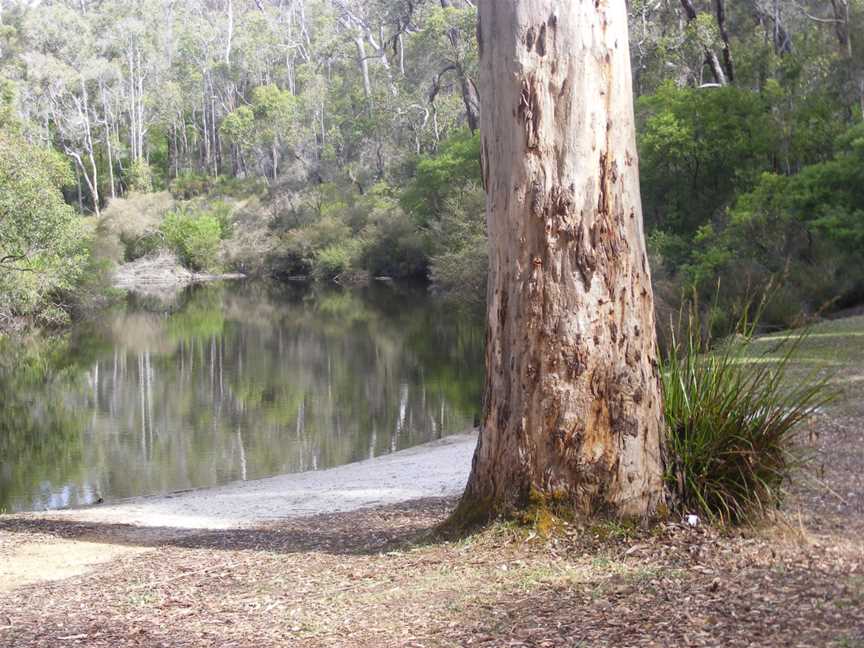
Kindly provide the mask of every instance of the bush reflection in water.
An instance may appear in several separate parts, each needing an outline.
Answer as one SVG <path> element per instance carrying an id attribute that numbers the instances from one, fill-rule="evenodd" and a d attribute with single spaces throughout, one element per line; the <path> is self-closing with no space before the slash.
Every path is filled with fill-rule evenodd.
<path id="1" fill-rule="evenodd" d="M 479 410 L 483 354 L 482 316 L 458 312 L 430 299 L 422 289 L 388 284 L 350 291 L 295 288 L 251 283 L 196 287 L 171 300 L 131 297 L 124 307 L 61 338 L 0 341 L 0 396 L 4 400 L 0 427 L 0 509 L 10 511 L 71 506 L 138 495 L 161 493 L 283 473 L 320 469 L 398 450 L 470 428 Z"/>

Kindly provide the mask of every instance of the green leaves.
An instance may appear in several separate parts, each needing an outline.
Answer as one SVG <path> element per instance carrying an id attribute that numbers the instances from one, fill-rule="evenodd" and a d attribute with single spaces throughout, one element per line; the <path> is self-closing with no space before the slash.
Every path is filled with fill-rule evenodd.
<path id="1" fill-rule="evenodd" d="M 43 314 L 51 320 L 64 317 L 63 311 L 52 307 L 52 301 L 58 298 L 59 291 L 71 288 L 82 273 L 88 256 L 85 233 L 81 221 L 64 201 L 60 189 L 70 181 L 69 167 L 57 153 L 35 147 L 21 137 L 0 132 L 0 314 L 35 316 Z"/>
<path id="2" fill-rule="evenodd" d="M 777 148 L 778 134 L 772 122 L 768 105 L 758 93 L 732 87 L 699 89 L 678 87 L 667 81 L 653 96 L 640 98 L 639 107 L 644 125 L 640 130 L 639 145 L 647 223 L 691 237 L 699 227 L 728 205 L 738 190 L 751 188 L 762 169 L 770 167 L 772 154 Z"/>
<path id="3" fill-rule="evenodd" d="M 813 374 L 795 381 L 789 376 L 797 353 L 806 338 L 807 333 L 789 334 L 777 346 L 759 349 L 752 338 L 753 323 L 743 319 L 739 323 L 738 334 L 720 342 L 714 349 L 703 336 L 699 319 L 692 314 L 679 328 L 684 331 L 685 339 L 673 338 L 673 344 L 661 367 L 668 448 L 672 461 L 667 472 L 667 483 L 684 509 L 724 523 L 741 523 L 763 514 L 779 503 L 796 461 L 791 452 L 798 427 L 832 398 L 824 379 Z"/>
<path id="4" fill-rule="evenodd" d="M 209 270 L 214 269 L 217 263 L 220 244 L 222 237 L 222 226 L 217 215 L 206 213 L 193 214 L 182 209 L 167 215 L 161 226 L 165 239 L 178 255 L 183 264 L 194 270 Z"/>
<path id="5" fill-rule="evenodd" d="M 251 94 L 251 104 L 238 107 L 224 118 L 220 127 L 220 132 L 227 141 L 248 152 L 255 147 L 273 147 L 281 141 L 292 140 L 292 133 L 297 130 L 295 124 L 298 101 L 289 91 L 280 89 L 274 84 L 254 88 Z M 272 153 L 266 152 L 265 157 Z"/>
<path id="6" fill-rule="evenodd" d="M 401 202 L 404 209 L 423 225 L 428 224 L 443 207 L 445 199 L 454 189 L 472 181 L 480 185 L 480 140 L 479 133 L 472 134 L 465 129 L 455 134 L 441 145 L 440 151 L 436 155 L 422 156 L 418 162 L 415 179 L 403 192 Z"/>

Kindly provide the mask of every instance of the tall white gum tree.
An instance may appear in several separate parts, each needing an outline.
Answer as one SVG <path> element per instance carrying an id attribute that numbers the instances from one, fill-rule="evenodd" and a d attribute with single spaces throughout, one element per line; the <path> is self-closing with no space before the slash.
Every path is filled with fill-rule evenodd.
<path id="1" fill-rule="evenodd" d="M 480 436 L 467 489 L 455 518 L 475 521 L 551 498 L 578 513 L 644 517 L 655 511 L 663 496 L 662 412 L 651 279 L 643 234 L 625 0 L 479 0 L 479 25 L 482 157 L 490 248 L 485 401 Z"/>

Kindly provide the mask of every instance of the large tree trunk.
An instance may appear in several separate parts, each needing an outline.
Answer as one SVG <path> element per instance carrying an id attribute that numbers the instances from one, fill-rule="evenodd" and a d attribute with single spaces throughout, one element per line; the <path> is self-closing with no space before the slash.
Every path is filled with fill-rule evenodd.
<path id="1" fill-rule="evenodd" d="M 467 489 L 455 520 L 470 522 L 525 506 L 540 493 L 585 514 L 650 516 L 663 497 L 662 418 L 652 291 L 642 226 L 625 1 L 572 2 L 564 0 L 479 1 L 480 27 L 482 146 L 490 251 L 485 403 L 480 436 Z"/>

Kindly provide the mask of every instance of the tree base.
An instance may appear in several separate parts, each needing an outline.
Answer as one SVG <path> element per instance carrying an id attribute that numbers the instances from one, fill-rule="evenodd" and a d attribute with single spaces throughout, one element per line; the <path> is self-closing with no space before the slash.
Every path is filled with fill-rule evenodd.
<path id="1" fill-rule="evenodd" d="M 621 515 L 608 510 L 585 512 L 565 491 L 543 492 L 532 486 L 520 502 L 505 503 L 479 497 L 465 493 L 454 510 L 443 523 L 438 526 L 437 532 L 445 538 L 457 538 L 466 536 L 497 520 L 511 522 L 530 528 L 543 537 L 549 537 L 564 526 L 580 521 L 591 523 L 610 521 L 622 524 L 641 526 L 650 525 L 655 521 L 668 519 L 669 509 L 665 503 L 661 503 L 654 514 L 648 517 Z"/>

